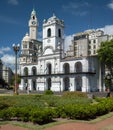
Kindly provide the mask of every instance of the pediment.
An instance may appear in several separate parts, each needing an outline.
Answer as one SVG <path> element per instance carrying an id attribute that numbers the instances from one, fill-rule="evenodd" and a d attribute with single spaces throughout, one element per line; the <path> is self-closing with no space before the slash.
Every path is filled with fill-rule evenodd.
<path id="1" fill-rule="evenodd" d="M 44 52 L 43 55 L 47 55 L 55 53 L 54 52 L 53 47 L 52 46 L 48 46 L 44 48 Z"/>

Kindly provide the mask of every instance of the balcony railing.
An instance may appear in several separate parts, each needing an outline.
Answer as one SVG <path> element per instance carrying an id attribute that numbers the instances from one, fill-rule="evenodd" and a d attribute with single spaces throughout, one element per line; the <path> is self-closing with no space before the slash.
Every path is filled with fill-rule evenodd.
<path id="1" fill-rule="evenodd" d="M 96 74 L 96 71 L 94 70 L 88 70 L 90 71 L 85 71 L 79 72 L 81 71 L 77 72 L 73 72 L 73 71 L 68 72 L 60 71 L 48 73 L 49 72 L 38 72 L 35 74 L 24 75 L 24 74 L 20 76 L 25 77 L 31 77 L 29 76 L 33 77 L 31 76 L 35 77 L 36 75 L 36 77 L 49 76 L 62 75 L 71 75 L 84 74 Z"/>

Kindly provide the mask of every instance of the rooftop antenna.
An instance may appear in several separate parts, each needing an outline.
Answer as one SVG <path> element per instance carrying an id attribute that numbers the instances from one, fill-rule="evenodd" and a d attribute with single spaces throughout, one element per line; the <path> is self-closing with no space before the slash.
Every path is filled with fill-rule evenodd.
<path id="1" fill-rule="evenodd" d="M 93 29 L 92 25 L 93 27 L 92 23 L 93 23 L 92 19 L 93 21 L 92 13 L 93 9 L 92 5 L 89 9 L 89 22 L 88 29 L 92 29 L 91 30 Z"/>
<path id="2" fill-rule="evenodd" d="M 55 13 L 54 9 L 53 12 L 53 16 L 56 16 Z"/>
<path id="3" fill-rule="evenodd" d="M 35 4 L 33 4 L 33 10 L 35 10 Z"/>

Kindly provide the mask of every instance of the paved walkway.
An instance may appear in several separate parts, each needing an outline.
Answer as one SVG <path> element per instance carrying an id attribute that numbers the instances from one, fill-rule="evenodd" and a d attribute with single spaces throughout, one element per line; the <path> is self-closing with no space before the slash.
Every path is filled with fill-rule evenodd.
<path id="1" fill-rule="evenodd" d="M 97 123 L 92 124 L 90 123 L 74 122 L 76 123 L 67 123 L 59 125 L 54 126 L 49 128 L 44 129 L 47 130 L 101 130 L 99 129 L 104 128 L 110 125 L 113 125 L 113 117 L 109 117 L 111 118 L 108 118 L 104 120 Z M 18 126 L 14 126 L 9 124 L 5 125 L 1 125 L 0 127 L 0 130 L 29 130 L 31 129 L 23 128 Z"/>
<path id="2" fill-rule="evenodd" d="M 81 122 L 77 123 L 79 122 L 75 123 L 69 123 L 58 125 L 50 128 L 44 129 L 47 130 L 101 130 L 99 129 L 104 128 L 110 125 L 113 125 L 113 117 L 109 118 L 108 118 L 104 120 L 97 123 L 92 124 L 86 123 L 79 123 Z"/>

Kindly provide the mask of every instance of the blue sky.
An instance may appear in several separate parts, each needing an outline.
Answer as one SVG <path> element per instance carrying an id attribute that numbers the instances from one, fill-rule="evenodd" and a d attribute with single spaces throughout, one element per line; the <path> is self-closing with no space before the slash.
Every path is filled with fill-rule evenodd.
<path id="1" fill-rule="evenodd" d="M 5 64 L 12 65 L 13 67 L 14 61 L 14 53 L 12 49 L 12 45 L 13 43 L 17 44 L 22 42 L 21 41 L 24 36 L 28 30 L 28 20 L 30 19 L 30 15 L 33 8 L 35 8 L 35 9 L 37 13 L 37 17 L 39 21 L 39 37 L 41 38 L 42 27 L 42 23 L 44 19 L 47 19 L 53 15 L 53 13 L 59 18 L 63 20 L 64 20 L 65 26 L 65 36 L 67 37 L 78 32 L 81 32 L 90 29 L 96 29 L 100 28 L 104 29 L 106 33 L 108 33 L 113 34 L 113 0 L 0 0 L 0 57 L 3 61 Z"/>

